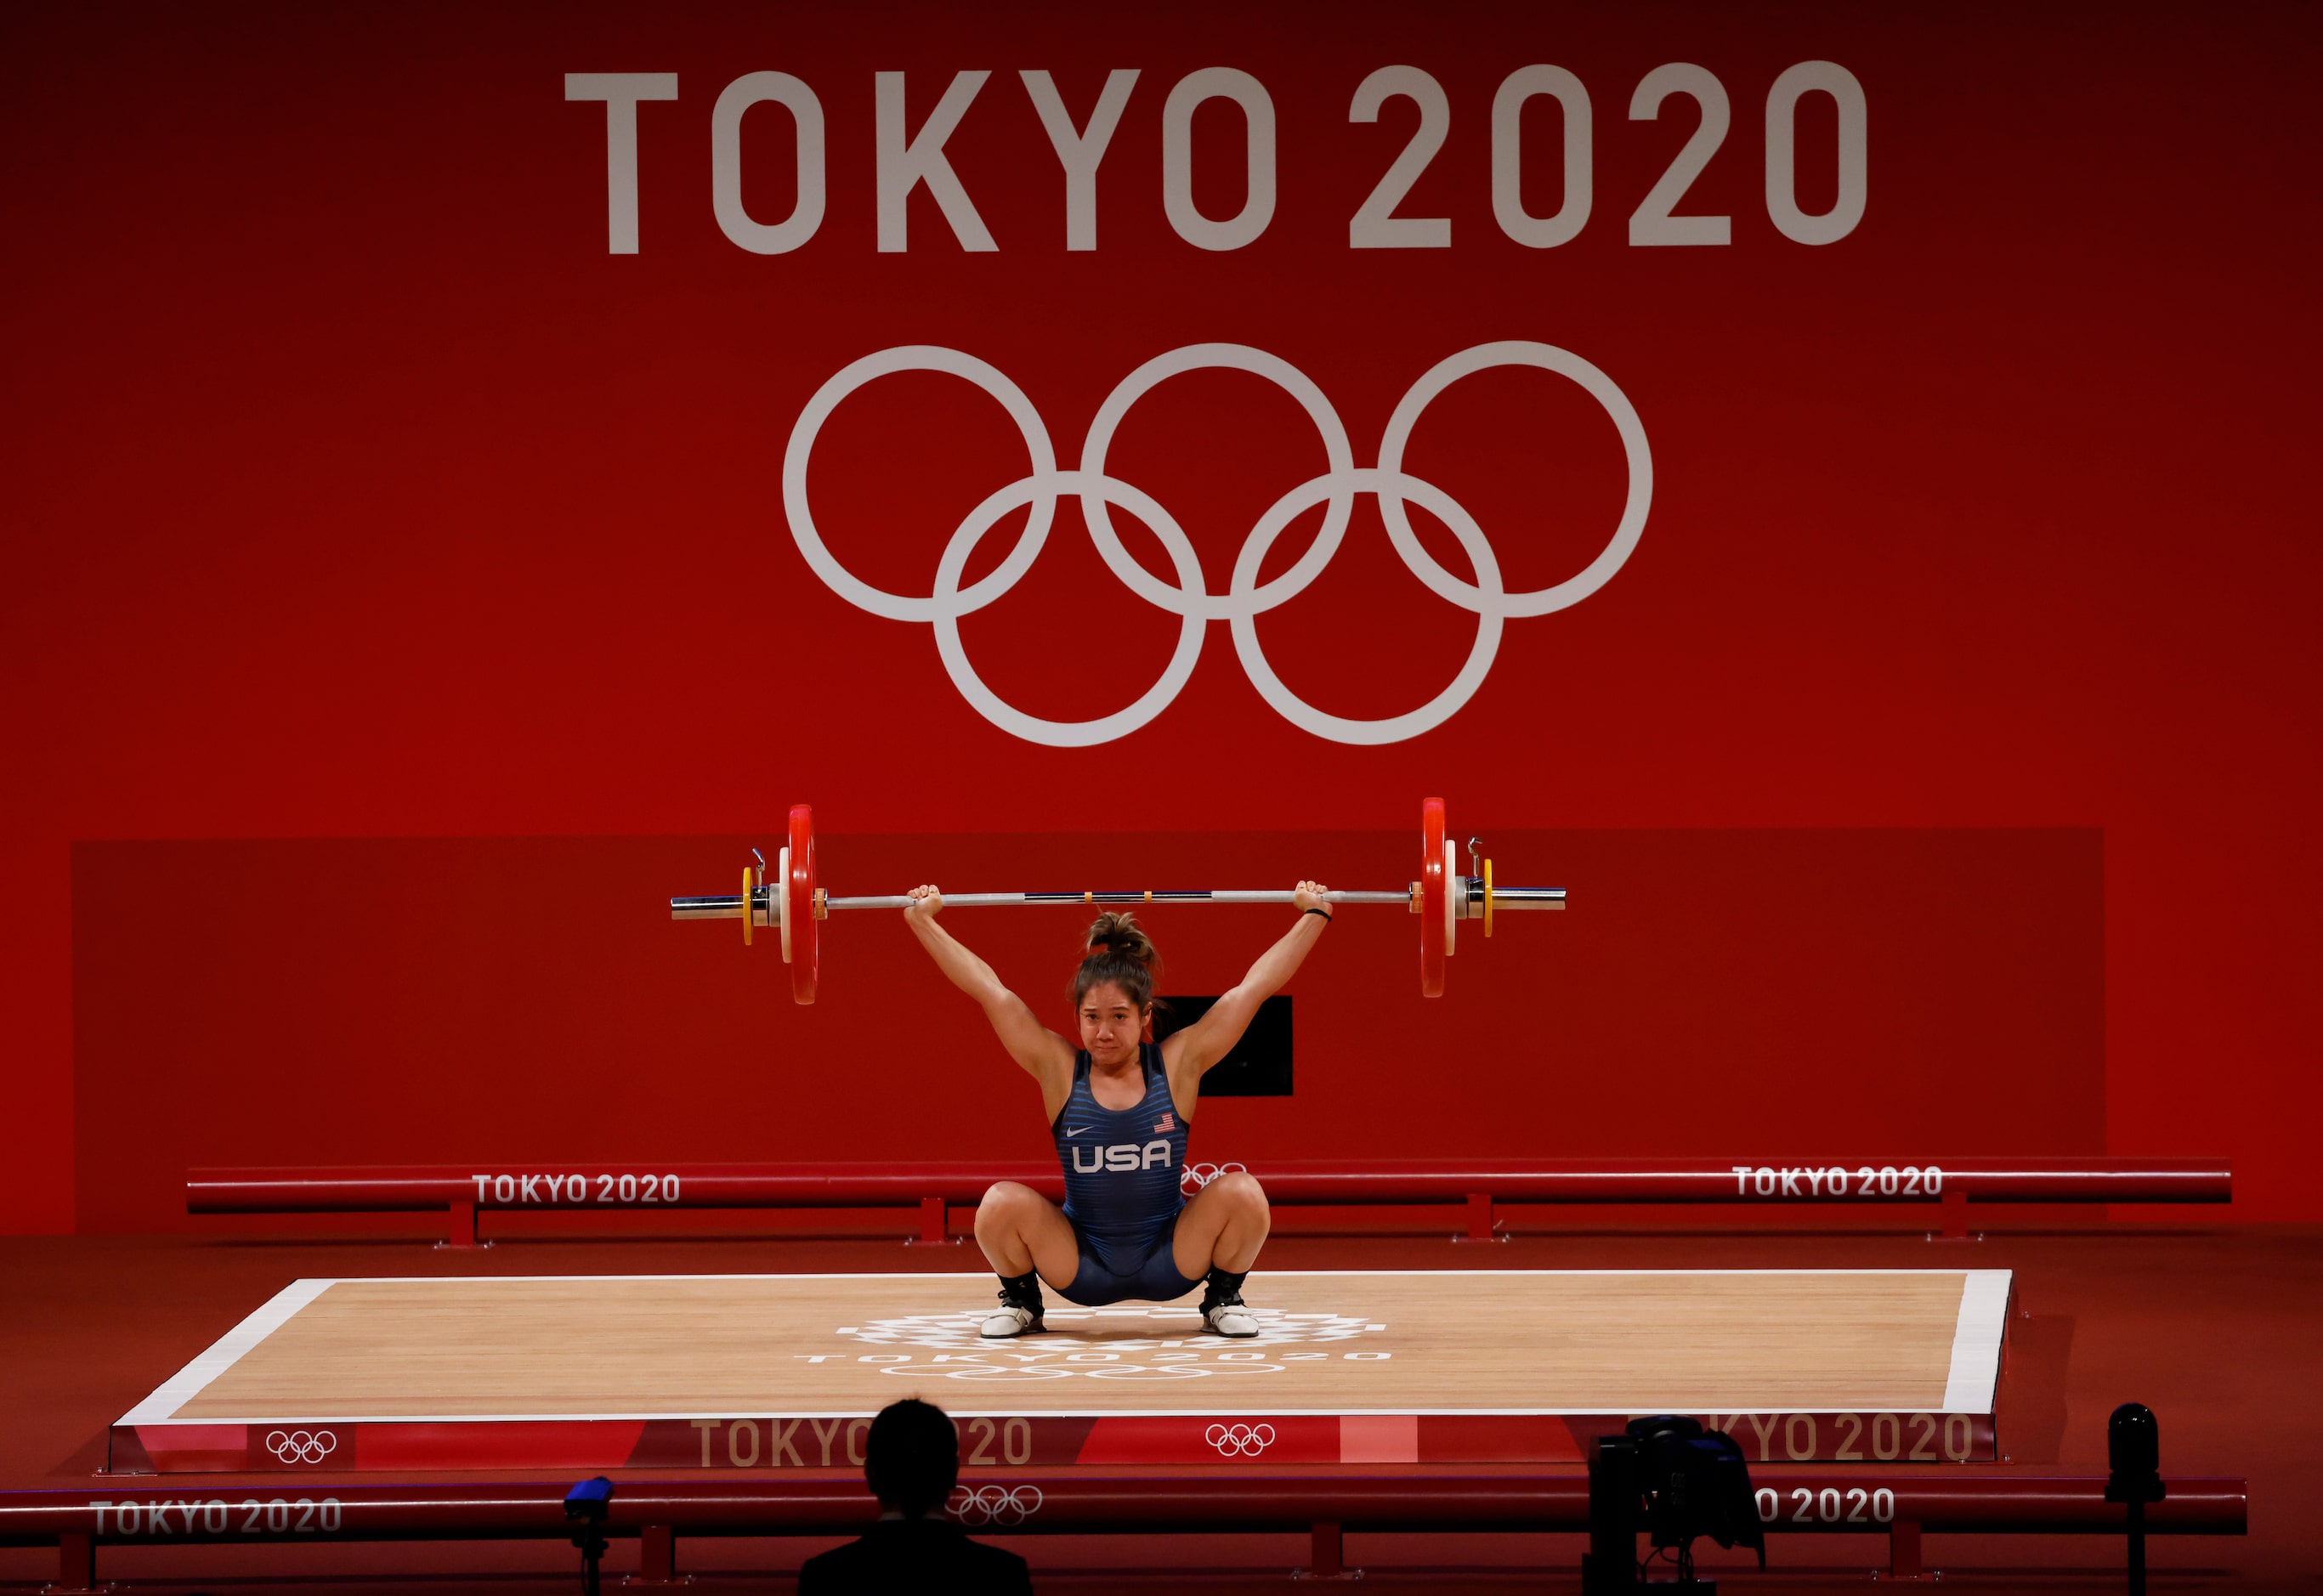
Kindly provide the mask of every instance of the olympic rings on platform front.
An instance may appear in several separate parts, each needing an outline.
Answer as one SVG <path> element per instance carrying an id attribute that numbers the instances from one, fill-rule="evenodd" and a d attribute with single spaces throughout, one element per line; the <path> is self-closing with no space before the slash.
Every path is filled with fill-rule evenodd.
<path id="1" fill-rule="evenodd" d="M 1549 614 L 1588 598 L 1615 575 L 1638 545 L 1651 505 L 1653 464 L 1642 421 L 1622 390 L 1593 363 L 1553 344 L 1510 339 L 1479 344 L 1453 354 L 1423 374 L 1399 401 L 1382 436 L 1376 466 L 1357 467 L 1343 423 L 1318 387 L 1294 365 L 1265 351 L 1232 344 L 1189 344 L 1152 359 L 1125 377 L 1097 411 L 1077 469 L 1060 469 L 1044 420 L 1021 389 L 990 363 L 946 346 L 900 345 L 858 359 L 830 378 L 804 406 L 790 434 L 783 466 L 784 506 L 794 538 L 811 568 L 843 600 L 886 619 L 932 624 L 942 664 L 967 702 L 993 724 L 1025 740 L 1054 747 L 1087 747 L 1117 739 L 1151 721 L 1173 702 L 1192 674 L 1210 620 L 1226 620 L 1250 681 L 1282 718 L 1321 738 L 1369 746 L 1406 740 L 1445 722 L 1469 701 L 1489 672 L 1505 620 Z M 1527 365 L 1568 378 L 1590 394 L 1611 418 L 1626 454 L 1629 492 L 1614 533 L 1588 565 L 1567 580 L 1530 592 L 1506 592 L 1490 542 L 1464 508 L 1442 489 L 1402 470 L 1403 454 L 1421 413 L 1451 383 L 1480 371 Z M 813 518 L 806 486 L 809 463 L 819 431 L 842 400 L 876 378 L 916 370 L 950 374 L 971 383 L 1001 403 L 1026 445 L 1030 473 L 985 498 L 955 529 L 939 562 L 932 593 L 923 598 L 889 592 L 860 581 L 831 555 Z M 1301 700 L 1275 674 L 1256 637 L 1256 618 L 1305 591 L 1336 554 L 1358 495 L 1376 495 L 1391 545 L 1407 567 L 1432 592 L 1478 617 L 1474 643 L 1451 683 L 1419 709 L 1373 720 L 1336 717 Z M 958 621 L 1002 597 L 1023 578 L 1044 546 L 1060 497 L 1078 497 L 1088 534 L 1110 571 L 1138 597 L 1182 619 L 1176 648 L 1157 682 L 1126 708 L 1086 722 L 1042 720 L 1005 702 L 982 681 L 964 654 Z M 1204 368 L 1242 371 L 1275 383 L 1304 408 L 1323 439 L 1327 470 L 1285 492 L 1255 523 L 1239 551 L 1226 594 L 1209 593 L 1194 546 L 1171 513 L 1143 491 L 1106 472 L 1106 455 L 1118 425 L 1138 399 L 1166 379 Z M 1124 546 L 1109 516 L 1113 505 L 1132 512 L 1162 542 L 1177 573 L 1175 586 L 1149 573 Z M 1422 546 L 1407 514 L 1414 502 L 1442 520 L 1461 544 L 1477 580 L 1463 582 Z M 1262 584 L 1257 578 L 1272 546 L 1301 512 L 1327 506 L 1315 542 L 1284 573 Z M 978 543 L 1006 514 L 1030 511 L 1015 546 L 990 573 L 963 588 L 960 582 Z"/>
<path id="2" fill-rule="evenodd" d="M 991 1484 L 980 1486 L 958 1485 L 946 1510 L 959 1522 L 977 1526 L 1014 1526 L 1026 1521 L 1042 1504 L 1042 1494 L 1037 1486 L 1028 1485 L 1013 1488 Z"/>
<path id="3" fill-rule="evenodd" d="M 274 1430 L 266 1435 L 263 1444 L 270 1454 L 283 1463 L 319 1463 L 336 1448 L 335 1434 L 326 1429 L 309 1430 L 298 1429 L 290 1431 Z"/>
<path id="4" fill-rule="evenodd" d="M 1233 1425 L 1212 1424 L 1205 1433 L 1206 1441 L 1224 1455 L 1256 1456 L 1275 1441 L 1277 1433 L 1271 1425 L 1263 1423 L 1253 1426 L 1237 1423 Z"/>
<path id="5" fill-rule="evenodd" d="M 1248 1173 L 1246 1167 L 1235 1161 L 1223 1164 L 1196 1163 L 1186 1167 L 1181 1177 L 1181 1191 L 1189 1185 L 1198 1191 L 1223 1175 L 1229 1173 Z"/>

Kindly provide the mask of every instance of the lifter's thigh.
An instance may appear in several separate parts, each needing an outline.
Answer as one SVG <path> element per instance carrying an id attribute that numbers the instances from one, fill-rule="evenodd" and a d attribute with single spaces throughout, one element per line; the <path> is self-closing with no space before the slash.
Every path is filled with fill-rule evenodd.
<path id="1" fill-rule="evenodd" d="M 1047 1284 L 1060 1290 L 1071 1285 L 1079 1267 L 1079 1241 L 1059 1206 L 1021 1183 L 1002 1181 L 988 1188 L 978 1207 L 975 1227 L 978 1243 L 996 1270 L 1005 1274 L 1012 1255 L 1029 1258 L 1033 1268 Z"/>
<path id="2" fill-rule="evenodd" d="M 1173 1263 L 1180 1274 L 1190 1280 L 1200 1280 L 1214 1264 L 1239 1272 L 1250 1268 L 1271 1227 L 1271 1211 L 1260 1182 L 1246 1173 L 1236 1171 L 1217 1176 L 1189 1202 L 1177 1221 L 1172 1242 Z"/>

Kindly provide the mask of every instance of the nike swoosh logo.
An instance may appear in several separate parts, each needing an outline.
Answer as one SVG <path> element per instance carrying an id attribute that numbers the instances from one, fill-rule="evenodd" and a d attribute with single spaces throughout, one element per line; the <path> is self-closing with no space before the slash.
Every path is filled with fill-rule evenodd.
<path id="1" fill-rule="evenodd" d="M 1069 1129 L 1066 1133 L 1069 1138 L 1076 1137 L 1086 1133 L 1095 1127 L 1082 1127 L 1075 1129 Z"/>

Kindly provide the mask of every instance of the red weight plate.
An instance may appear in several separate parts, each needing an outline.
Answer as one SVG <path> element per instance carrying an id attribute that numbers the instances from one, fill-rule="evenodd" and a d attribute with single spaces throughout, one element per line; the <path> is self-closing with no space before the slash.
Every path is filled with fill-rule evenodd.
<path id="1" fill-rule="evenodd" d="M 795 1003 L 811 1005 L 816 998 L 820 923 L 814 914 L 817 882 L 811 805 L 799 805 L 792 807 L 789 817 L 789 871 L 785 885 L 791 945 L 790 977 Z"/>
<path id="2" fill-rule="evenodd" d="M 1447 948 L 1446 857 L 1446 822 L 1445 805 L 1440 798 L 1424 800 L 1422 848 L 1419 879 L 1421 893 L 1420 924 L 1421 987 L 1424 997 L 1439 997 L 1445 990 Z"/>

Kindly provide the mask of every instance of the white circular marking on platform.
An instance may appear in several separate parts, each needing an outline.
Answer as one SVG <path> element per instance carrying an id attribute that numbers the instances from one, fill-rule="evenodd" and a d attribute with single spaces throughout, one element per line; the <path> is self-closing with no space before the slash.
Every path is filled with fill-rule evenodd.
<path id="1" fill-rule="evenodd" d="M 1249 1338 L 1222 1338 L 1201 1334 L 1199 1316 L 1190 1306 L 1090 1308 L 1052 1304 L 1044 1313 L 1045 1333 L 1019 1338 L 985 1339 L 979 1330 L 987 1310 L 901 1315 L 838 1328 L 836 1333 L 863 1345 L 923 1348 L 941 1355 L 933 1360 L 914 1359 L 882 1368 L 882 1373 L 985 1382 L 1048 1381 L 1077 1375 L 1117 1381 L 1186 1381 L 1222 1374 L 1274 1374 L 1285 1369 L 1266 1356 L 1280 1350 L 1353 1340 L 1386 1328 L 1365 1316 L 1252 1308 L 1260 1333 Z M 1149 1363 L 1134 1354 L 1162 1353 L 1169 1361 Z M 1134 1334 L 1136 1320 L 1151 1326 L 1151 1336 Z"/>

